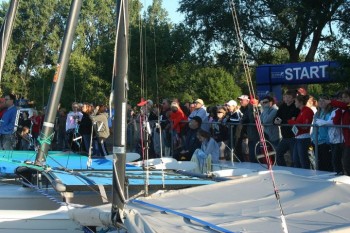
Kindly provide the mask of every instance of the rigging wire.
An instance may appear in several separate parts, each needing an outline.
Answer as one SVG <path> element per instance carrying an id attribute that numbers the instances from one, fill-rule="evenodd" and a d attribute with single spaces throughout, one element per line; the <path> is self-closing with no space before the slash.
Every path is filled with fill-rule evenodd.
<path id="1" fill-rule="evenodd" d="M 270 157 L 268 152 L 262 124 L 260 118 L 259 110 L 255 104 L 253 104 L 254 114 L 255 123 L 260 137 L 260 143 L 262 143 L 262 147 L 266 160 L 270 174 L 274 190 L 275 196 L 277 200 L 280 210 L 282 226 L 284 233 L 288 233 L 288 230 L 283 209 L 280 198 L 279 191 L 276 184 L 272 168 Z M 254 87 L 252 81 L 249 66 L 247 59 L 247 55 L 245 51 L 243 39 L 241 33 L 238 19 L 235 4 L 233 0 L 230 0 L 231 9 L 234 26 L 239 47 L 240 56 L 243 63 L 245 77 L 247 81 L 250 97 L 251 100 L 256 100 L 256 96 L 254 91 Z"/>
<path id="2" fill-rule="evenodd" d="M 143 23 L 141 13 L 139 15 L 139 33 L 140 37 L 139 40 L 139 44 L 140 48 L 139 48 L 140 66 L 140 96 L 143 97 L 144 95 L 144 63 L 143 59 L 144 55 L 143 42 Z"/>
<path id="3" fill-rule="evenodd" d="M 157 113 L 157 126 L 155 127 L 158 127 L 159 131 L 160 158 L 162 163 L 163 163 L 163 159 L 162 161 L 163 156 L 163 152 L 162 147 L 163 147 L 162 140 L 162 130 L 160 124 L 160 120 L 159 97 L 159 78 L 158 73 L 157 56 L 157 52 L 156 33 L 156 22 L 154 22 L 153 25 L 153 35 L 154 55 L 155 69 L 156 89 L 156 99 L 157 99 L 156 103 L 158 103 L 157 108 L 158 108 Z M 164 189 L 165 187 L 165 174 L 163 167 L 164 168 L 163 166 L 161 167 L 162 171 L 162 185 Z"/>
<path id="4" fill-rule="evenodd" d="M 4 17 L 4 21 L 1 28 L 2 33 L 1 36 L 2 40 L 1 41 L 1 46 L 0 63 L 0 64 L 4 62 L 6 54 L 5 55 L 4 47 L 4 45 L 5 47 L 3 38 L 5 37 L 5 26 L 7 23 L 9 13 L 7 12 L 6 16 Z M 0 70 L 0 82 L 1 84 L 2 76 L 2 70 Z"/>
<path id="5" fill-rule="evenodd" d="M 149 160 L 149 154 L 148 152 L 149 148 L 148 139 L 149 141 L 148 128 L 149 123 L 148 120 L 148 100 L 145 105 L 141 106 L 140 115 L 139 121 L 140 121 L 139 125 L 140 129 L 140 139 L 141 149 L 143 161 L 143 167 L 146 171 L 144 186 L 145 196 L 148 196 L 149 176 L 149 168 L 148 163 L 144 163 Z M 139 16 L 139 20 L 140 48 L 140 67 L 141 87 L 140 91 L 141 97 L 141 103 L 145 98 L 147 101 L 147 83 L 145 73 L 147 73 L 147 48 L 146 44 L 147 36 L 147 30 L 143 23 L 142 16 L 140 12 Z"/>

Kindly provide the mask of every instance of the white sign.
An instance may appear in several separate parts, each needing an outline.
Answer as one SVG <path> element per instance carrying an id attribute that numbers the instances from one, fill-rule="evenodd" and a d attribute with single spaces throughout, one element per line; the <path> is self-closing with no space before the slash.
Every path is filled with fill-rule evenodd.
<path id="1" fill-rule="evenodd" d="M 302 67 L 286 68 L 285 71 L 285 78 L 287 81 L 296 80 L 315 79 L 327 78 L 326 77 L 326 67 L 327 69 L 328 65 L 322 65 L 316 66 L 318 65 L 314 66 Z"/>

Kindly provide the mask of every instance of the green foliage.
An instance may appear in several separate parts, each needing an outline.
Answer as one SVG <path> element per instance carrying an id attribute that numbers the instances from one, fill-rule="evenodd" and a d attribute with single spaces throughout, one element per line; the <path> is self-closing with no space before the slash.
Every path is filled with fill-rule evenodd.
<path id="1" fill-rule="evenodd" d="M 189 62 L 192 58 L 190 52 L 192 49 L 192 44 L 189 35 L 188 29 L 183 25 L 172 25 L 167 18 L 167 13 L 161 7 L 161 1 L 156 0 L 147 10 L 147 14 L 143 18 L 139 18 L 137 23 L 130 25 L 130 38 L 131 42 L 130 53 L 130 65 L 129 78 L 130 86 L 129 97 L 132 103 L 137 103 L 141 97 L 155 99 L 161 98 L 161 96 L 171 96 L 172 92 L 165 95 L 163 90 L 169 91 L 169 89 L 164 89 L 163 86 L 166 70 L 180 73 L 183 71 L 174 71 L 174 67 L 178 64 Z M 142 38 L 141 43 L 139 38 Z"/>
<path id="2" fill-rule="evenodd" d="M 194 84 L 196 91 L 196 97 L 203 99 L 207 105 L 223 104 L 224 103 L 231 99 L 235 99 L 242 93 L 239 87 L 235 85 L 233 80 L 232 75 L 219 68 L 202 68 L 197 70 L 192 77 L 196 80 Z"/>
<path id="3" fill-rule="evenodd" d="M 163 0 L 156 0 L 142 13 L 142 0 L 129 0 L 130 29 L 129 50 L 129 98 L 132 104 L 136 104 L 143 97 L 155 100 L 165 98 L 178 98 L 183 101 L 191 101 L 197 98 L 203 98 L 207 105 L 223 103 L 243 93 L 248 93 L 244 72 L 240 58 L 232 20 L 230 1 L 218 0 L 180 0 L 180 11 L 186 14 L 186 24 L 172 24 L 162 6 Z M 260 0 L 254 1 L 243 0 L 236 6 L 250 65 L 285 63 L 291 61 L 313 60 L 317 51 L 319 60 L 337 60 L 342 64 L 343 70 L 337 74 L 337 81 L 342 82 L 349 86 L 350 63 L 348 42 L 349 36 L 349 4 L 344 0 L 327 1 L 316 5 L 312 1 L 290 0 L 282 2 L 275 0 L 264 1 Z M 20 1 L 10 46 L 6 56 L 1 87 L 2 92 L 14 92 L 34 101 L 38 109 L 47 104 L 48 98 L 65 28 L 71 2 L 70 0 Z M 111 86 L 111 79 L 114 60 L 115 24 L 115 0 L 84 0 L 76 33 L 61 99 L 62 105 L 69 108 L 71 101 L 102 103 L 107 103 Z M 342 89 L 342 86 L 332 85 L 316 85 L 309 88 L 315 95 Z M 2 2 L 0 9 L 0 22 L 2 22 L 8 8 L 8 2 Z M 252 66 L 253 84 L 255 76 Z M 323 30 L 334 28 L 338 30 Z"/>
<path id="4" fill-rule="evenodd" d="M 200 98 L 204 100 L 207 105 L 214 105 L 227 102 L 228 100 L 236 98 L 241 94 L 241 90 L 234 82 L 233 76 L 221 68 L 202 68 L 198 66 L 196 67 L 189 64 L 182 64 L 177 67 L 168 67 L 163 73 L 161 85 L 163 91 L 161 97 L 177 98 L 184 102 L 191 101 Z"/>
<path id="5" fill-rule="evenodd" d="M 244 0 L 240 1 L 234 1 L 237 14 L 243 39 L 249 58 L 258 62 L 257 55 L 262 48 L 281 49 L 288 51 L 289 57 L 289 62 L 297 62 L 301 61 L 301 53 L 306 52 L 305 61 L 313 61 L 319 44 L 324 41 L 332 41 L 335 35 L 332 27 L 340 27 L 337 22 L 349 17 L 344 15 L 349 11 L 349 5 L 346 0 L 338 0 L 317 2 L 313 1 L 297 0 L 280 1 L 278 0 Z M 216 52 L 222 50 L 222 54 L 227 53 L 233 57 L 236 53 L 234 48 L 238 47 L 234 30 L 230 1 L 222 0 L 180 0 L 180 12 L 184 13 L 186 22 L 191 29 L 192 38 L 198 46 L 196 53 L 199 62 L 208 64 L 212 61 L 211 57 L 216 56 L 212 51 L 214 44 Z M 218 61 L 222 62 L 223 58 Z"/>

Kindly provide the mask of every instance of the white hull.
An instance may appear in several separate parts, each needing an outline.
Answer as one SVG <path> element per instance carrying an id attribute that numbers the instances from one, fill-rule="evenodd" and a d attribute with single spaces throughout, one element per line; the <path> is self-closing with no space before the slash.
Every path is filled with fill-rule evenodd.
<path id="1" fill-rule="evenodd" d="M 63 206 L 51 200 L 47 197 L 37 192 L 37 191 L 6 183 L 0 183 L 0 233 L 13 233 L 17 232 L 20 233 L 24 232 L 29 233 L 48 232 L 83 232 L 81 226 L 71 220 L 68 214 L 68 206 Z"/>
<path id="2" fill-rule="evenodd" d="M 48 232 L 83 232 L 81 226 L 76 223 L 69 218 L 67 207 L 63 207 L 56 210 L 12 210 L 0 210 L 0 232 L 5 233 L 20 233 L 24 232 L 29 233 Z"/>

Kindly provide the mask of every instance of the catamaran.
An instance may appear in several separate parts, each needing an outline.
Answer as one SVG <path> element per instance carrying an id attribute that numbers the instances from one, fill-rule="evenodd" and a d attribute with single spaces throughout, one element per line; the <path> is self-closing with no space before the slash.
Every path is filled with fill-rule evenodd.
<path id="1" fill-rule="evenodd" d="M 332 173 L 303 169 L 268 166 L 264 168 L 260 164 L 224 162 L 215 165 L 220 171 L 211 173 L 215 176 L 220 176 L 224 173 L 229 176 L 229 180 L 217 183 L 210 181 L 204 185 L 186 184 L 187 189 L 157 192 L 145 197 L 129 197 L 127 185 L 128 169 L 126 165 L 126 111 L 128 80 L 128 0 L 117 0 L 117 23 L 114 76 L 114 94 L 115 112 L 121 115 L 114 117 L 113 158 L 109 162 L 112 168 L 105 172 L 101 171 L 79 169 L 75 167 L 68 170 L 62 167 L 55 168 L 47 165 L 52 163 L 47 156 L 48 144 L 42 144 L 33 164 L 24 163 L 27 161 L 10 161 L 17 167 L 17 171 L 26 186 L 31 185 L 34 178 L 38 182 L 30 189 L 7 183 L 0 185 L 1 189 L 8 190 L 8 199 L 1 198 L 1 214 L 0 231 L 11 232 L 65 231 L 69 232 L 94 231 L 101 229 L 108 231 L 147 232 L 347 232 L 350 228 L 348 213 L 350 206 L 350 182 L 348 177 L 344 176 L 335 177 Z M 74 32 L 82 0 L 73 0 L 65 35 L 51 92 L 50 99 L 42 134 L 46 137 L 52 134 L 54 119 L 62 87 L 71 45 Z M 70 204 L 56 200 L 57 191 L 64 194 L 64 200 L 74 200 L 68 194 L 78 186 L 83 189 L 96 188 L 102 200 L 112 199 L 111 203 L 92 207 Z M 110 180 L 111 197 L 103 194 L 107 175 Z M 142 178 L 144 187 L 149 187 L 151 179 Z M 158 186 L 164 185 L 164 172 L 158 173 L 161 181 Z M 52 189 L 43 189 L 47 181 Z M 79 198 L 84 199 L 84 195 L 74 195 Z M 91 199 L 89 205 L 95 205 Z M 185 178 L 179 180 L 184 184 Z M 67 160 L 59 163 L 66 164 Z"/>
<path id="2" fill-rule="evenodd" d="M 125 163 L 140 158 L 132 153 L 126 155 L 124 150 L 119 162 L 114 158 L 93 158 L 71 153 L 49 151 L 50 142 L 53 131 L 57 108 L 60 99 L 79 14 L 83 0 L 72 0 L 70 11 L 53 82 L 41 134 L 42 143 L 37 151 L 0 151 L 1 166 L 0 171 L 2 178 L 0 185 L 0 206 L 1 213 L 0 232 L 44 232 L 48 231 L 65 232 L 81 232 L 84 228 L 71 220 L 68 215 L 68 210 L 74 208 L 74 204 L 92 205 L 99 205 L 115 198 L 111 195 L 112 185 L 116 180 L 112 174 L 118 169 L 123 174 L 117 182 L 121 181 L 125 186 L 127 176 L 129 184 L 124 187 L 132 195 L 139 192 L 145 185 L 156 188 L 158 190 L 165 186 L 170 189 L 184 188 L 191 186 L 212 183 L 212 181 L 198 179 L 175 173 L 167 173 L 156 171 L 148 171 L 147 176 L 151 178 L 146 182 L 144 169 L 138 166 L 130 165 L 126 167 Z M 6 52 L 10 37 L 16 10 L 19 0 L 12 0 L 10 5 L 7 23 L 3 29 L 4 35 L 3 41 L 2 54 Z M 169 161 L 164 161 L 163 165 L 169 164 L 175 165 Z M 123 129 L 122 125 L 115 128 Z M 149 191 L 155 191 L 151 187 Z"/>

